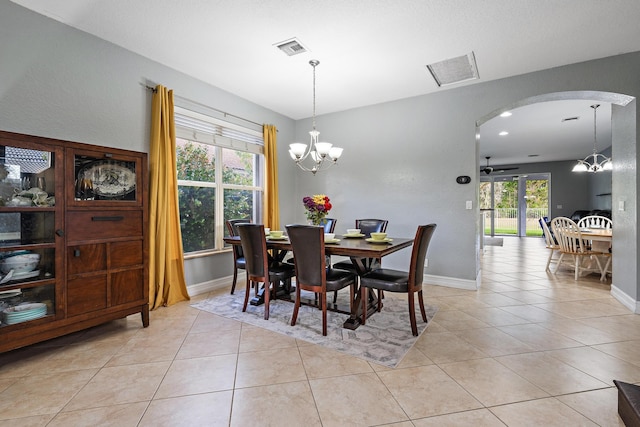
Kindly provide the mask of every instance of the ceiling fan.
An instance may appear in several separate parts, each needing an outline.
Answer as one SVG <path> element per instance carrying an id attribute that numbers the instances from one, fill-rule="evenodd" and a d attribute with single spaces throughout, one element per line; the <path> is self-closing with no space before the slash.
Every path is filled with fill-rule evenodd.
<path id="1" fill-rule="evenodd" d="M 486 161 L 487 163 L 485 167 L 480 167 L 480 172 L 483 172 L 488 175 L 494 172 L 498 173 L 502 173 L 509 170 L 514 170 L 519 169 L 518 167 L 498 168 L 494 168 L 489 165 L 490 156 L 486 156 Z"/>

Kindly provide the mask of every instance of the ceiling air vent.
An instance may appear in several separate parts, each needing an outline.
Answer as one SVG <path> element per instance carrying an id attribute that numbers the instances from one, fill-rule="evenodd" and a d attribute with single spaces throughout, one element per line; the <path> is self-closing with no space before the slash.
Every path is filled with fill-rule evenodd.
<path id="1" fill-rule="evenodd" d="M 427 65 L 428 69 L 439 86 L 445 86 L 479 78 L 474 52 L 469 53 L 469 54 Z"/>
<path id="2" fill-rule="evenodd" d="M 297 39 L 293 38 L 276 44 L 274 45 L 289 56 L 291 56 L 308 51 Z"/>

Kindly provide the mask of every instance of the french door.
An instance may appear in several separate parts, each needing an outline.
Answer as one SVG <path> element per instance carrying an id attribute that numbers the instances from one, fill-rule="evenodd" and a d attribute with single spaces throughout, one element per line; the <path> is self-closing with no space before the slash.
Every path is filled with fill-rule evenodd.
<path id="1" fill-rule="evenodd" d="M 484 235 L 539 236 L 543 234 L 538 222 L 539 218 L 549 216 L 549 182 L 550 178 L 548 173 L 541 174 L 515 175 L 496 175 L 481 177 L 480 190 L 480 207 L 483 217 Z"/>

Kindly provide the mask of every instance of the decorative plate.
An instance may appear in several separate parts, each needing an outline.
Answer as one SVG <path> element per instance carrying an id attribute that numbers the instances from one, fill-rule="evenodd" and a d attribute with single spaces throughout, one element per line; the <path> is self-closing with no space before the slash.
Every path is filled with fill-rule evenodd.
<path id="1" fill-rule="evenodd" d="M 100 160 L 91 163 L 82 168 L 78 174 L 78 180 L 83 178 L 92 180 L 93 190 L 94 194 L 104 197 L 111 198 L 125 195 L 135 190 L 136 186 L 136 175 L 134 171 L 126 167 L 123 163 L 112 160 Z"/>
<path id="2" fill-rule="evenodd" d="M 360 233 L 356 234 L 343 234 L 343 237 L 348 238 L 360 238 L 365 236 L 364 234 Z"/>
<path id="3" fill-rule="evenodd" d="M 325 244 L 335 244 L 340 242 L 340 239 L 335 238 L 333 239 L 327 239 L 325 240 Z"/>

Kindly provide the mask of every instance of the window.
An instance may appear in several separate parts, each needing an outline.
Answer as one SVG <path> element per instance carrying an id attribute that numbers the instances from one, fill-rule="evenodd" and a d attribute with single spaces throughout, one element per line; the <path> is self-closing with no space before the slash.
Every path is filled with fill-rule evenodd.
<path id="1" fill-rule="evenodd" d="M 224 247 L 223 237 L 227 234 L 225 221 L 229 219 L 248 218 L 257 223 L 262 222 L 262 203 L 264 191 L 264 150 L 261 132 L 249 129 L 182 108 L 175 107 L 177 172 L 180 219 L 184 252 L 189 253 L 220 250 Z"/>

